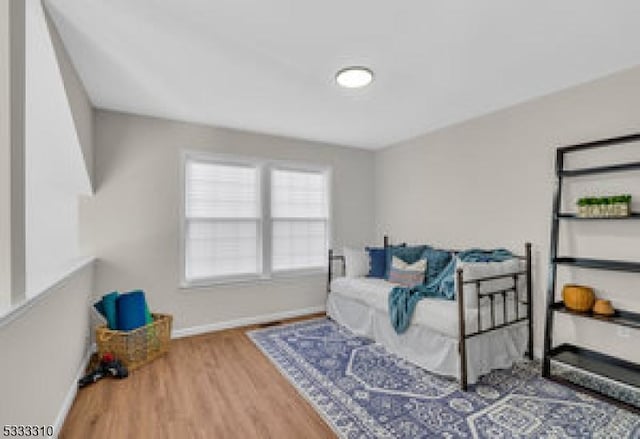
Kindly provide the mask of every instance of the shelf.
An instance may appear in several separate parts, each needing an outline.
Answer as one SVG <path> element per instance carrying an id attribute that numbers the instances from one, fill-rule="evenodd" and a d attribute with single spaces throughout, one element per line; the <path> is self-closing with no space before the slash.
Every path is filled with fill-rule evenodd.
<path id="1" fill-rule="evenodd" d="M 638 134 L 633 134 L 611 138 L 604 139 L 593 141 L 577 144 L 567 146 L 558 148 L 558 150 L 564 154 L 594 148 L 625 144 L 640 141 L 640 133 Z"/>
<path id="2" fill-rule="evenodd" d="M 640 272 L 640 263 L 634 262 L 593 259 L 566 257 L 558 257 L 553 260 L 553 262 L 558 264 L 575 266 L 581 268 L 597 269 L 614 271 L 635 272 Z"/>
<path id="3" fill-rule="evenodd" d="M 640 219 L 640 212 L 633 212 L 630 216 L 620 217 L 604 217 L 590 218 L 580 217 L 573 213 L 561 213 L 557 215 L 557 218 L 562 219 L 574 220 L 585 221 L 591 221 L 614 220 L 636 220 Z"/>
<path id="4" fill-rule="evenodd" d="M 563 344 L 551 350 L 550 355 L 551 360 L 559 362 L 598 375 L 603 376 L 617 382 L 635 387 L 640 387 L 640 365 L 611 356 L 583 348 L 568 344 Z"/>
<path id="5" fill-rule="evenodd" d="M 640 170 L 640 162 L 631 162 L 627 163 L 619 164 L 597 167 L 585 168 L 574 169 L 570 170 L 562 170 L 558 173 L 562 176 L 568 177 L 590 175 L 636 170 Z"/>
<path id="6" fill-rule="evenodd" d="M 591 312 L 581 313 L 568 310 L 562 301 L 556 301 L 557 283 L 557 266 L 562 265 L 580 268 L 635 273 L 640 273 L 640 262 L 574 257 L 557 255 L 560 244 L 559 236 L 561 231 L 560 220 L 579 221 L 640 220 L 640 210 L 633 212 L 627 217 L 584 218 L 577 216 L 576 207 L 568 206 L 566 212 L 562 212 L 563 177 L 575 177 L 612 174 L 630 171 L 640 171 L 640 161 L 637 157 L 628 162 L 608 164 L 603 163 L 570 169 L 565 169 L 565 159 L 568 154 L 594 148 L 634 143 L 634 148 L 640 146 L 640 133 L 604 139 L 558 148 L 556 156 L 556 186 L 552 219 L 550 260 L 552 267 L 549 274 L 549 283 L 545 329 L 544 347 L 543 376 L 605 397 L 615 403 L 640 411 L 640 365 L 595 351 L 569 344 L 564 344 L 553 348 L 553 320 L 557 313 L 634 329 L 640 331 L 640 313 L 617 309 L 613 316 L 601 316 Z M 550 362 L 566 366 L 570 371 L 563 379 L 559 373 L 551 373 Z M 572 382 L 577 375 L 583 375 L 588 378 L 580 383 Z M 602 383 L 596 385 L 597 377 L 602 377 Z M 619 388 L 610 393 L 610 386 Z"/>
<path id="7" fill-rule="evenodd" d="M 585 318 L 631 328 L 640 329 L 640 314 L 628 311 L 620 310 L 616 310 L 616 313 L 612 316 L 603 316 L 592 313 L 593 312 L 582 313 L 570 310 L 564 306 L 564 302 L 556 302 L 551 306 L 554 311 L 582 318 Z"/>

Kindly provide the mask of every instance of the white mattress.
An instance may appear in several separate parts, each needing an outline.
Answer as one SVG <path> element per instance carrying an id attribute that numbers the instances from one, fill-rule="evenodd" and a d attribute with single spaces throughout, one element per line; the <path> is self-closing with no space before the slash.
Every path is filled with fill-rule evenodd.
<path id="1" fill-rule="evenodd" d="M 388 299 L 389 293 L 397 284 L 391 283 L 383 279 L 371 278 L 352 278 L 342 277 L 333 280 L 331 284 L 331 294 L 336 294 L 356 301 L 388 314 Z M 456 301 L 428 298 L 418 301 L 412 320 L 412 325 L 419 325 L 427 327 L 449 337 L 458 338 L 458 305 Z M 488 329 L 491 325 L 491 308 L 489 299 L 483 299 L 480 308 L 481 329 Z M 466 333 L 471 333 L 477 331 L 478 315 L 478 308 L 468 308 L 465 310 L 466 316 Z M 494 320 L 496 325 L 503 323 L 504 319 L 504 305 L 502 297 L 498 296 L 495 300 L 494 309 Z M 507 321 L 514 320 L 516 315 L 512 292 L 507 297 Z M 526 307 L 519 304 L 518 313 L 520 317 L 526 316 Z"/>

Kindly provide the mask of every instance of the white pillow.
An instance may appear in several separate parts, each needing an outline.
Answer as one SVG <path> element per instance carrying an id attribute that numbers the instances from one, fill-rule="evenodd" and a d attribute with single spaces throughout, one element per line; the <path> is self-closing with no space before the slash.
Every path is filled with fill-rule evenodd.
<path id="1" fill-rule="evenodd" d="M 427 263 L 427 259 L 421 259 L 412 264 L 408 263 L 396 256 L 392 256 L 392 267 L 397 269 L 404 270 L 409 270 L 416 271 L 420 270 L 424 272 L 426 271 Z"/>
<path id="2" fill-rule="evenodd" d="M 363 249 L 356 249 L 348 247 L 343 247 L 343 253 L 345 260 L 345 276 L 349 278 L 364 277 L 369 273 L 369 254 Z"/>
<path id="3" fill-rule="evenodd" d="M 456 264 L 456 268 L 463 268 L 463 281 L 493 276 L 504 275 L 524 270 L 523 261 L 513 258 L 500 262 L 463 262 L 457 259 Z M 481 293 L 503 289 L 512 288 L 514 283 L 512 277 L 508 277 L 487 281 L 481 282 L 480 291 Z M 478 308 L 478 301 L 475 283 L 465 284 L 463 291 L 464 295 L 465 308 Z M 518 290 L 520 294 L 524 294 L 525 276 L 521 275 L 518 278 Z M 456 292 L 457 292 L 457 276 L 454 275 Z"/>

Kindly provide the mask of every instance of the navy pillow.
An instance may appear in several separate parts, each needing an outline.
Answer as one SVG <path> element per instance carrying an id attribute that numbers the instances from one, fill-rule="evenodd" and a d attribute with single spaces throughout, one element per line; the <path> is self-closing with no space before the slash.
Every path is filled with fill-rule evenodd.
<path id="1" fill-rule="evenodd" d="M 366 250 L 369 255 L 369 265 L 370 269 L 367 277 L 376 278 L 384 278 L 386 269 L 386 254 L 387 252 L 385 248 L 367 247 Z"/>
<path id="2" fill-rule="evenodd" d="M 421 257 L 427 259 L 427 270 L 425 282 L 427 284 L 437 277 L 447 266 L 450 262 L 453 256 L 451 252 L 444 250 L 436 249 L 426 245 Z"/>
<path id="3" fill-rule="evenodd" d="M 388 279 L 391 266 L 391 262 L 393 255 L 399 258 L 408 264 L 412 264 L 416 262 L 421 258 L 424 251 L 427 246 L 423 245 L 411 246 L 406 246 L 406 244 L 401 246 L 392 246 L 388 248 L 389 250 L 386 256 L 385 279 Z"/>

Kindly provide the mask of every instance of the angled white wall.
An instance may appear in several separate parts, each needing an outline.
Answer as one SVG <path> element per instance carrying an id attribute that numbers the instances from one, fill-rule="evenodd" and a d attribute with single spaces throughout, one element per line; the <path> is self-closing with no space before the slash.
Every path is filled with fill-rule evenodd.
<path id="1" fill-rule="evenodd" d="M 64 86 L 63 80 L 49 32 L 41 2 L 37 0 L 26 0 L 26 149 L 26 284 L 27 296 L 33 296 L 43 289 L 59 274 L 70 267 L 80 255 L 78 243 L 78 195 L 91 193 L 91 186 L 80 143 Z"/>
<path id="2" fill-rule="evenodd" d="M 4 354 L 0 378 L 0 425 L 55 425 L 54 438 L 58 433 L 77 390 L 77 378 L 86 365 L 89 345 L 89 309 L 93 288 L 93 265 L 90 259 L 78 259 L 78 195 L 91 193 L 88 175 L 71 114 L 61 75 L 69 75 L 68 67 L 58 66 L 40 0 L 0 0 L 0 166 L 0 245 L 5 259 L 6 231 L 10 233 L 11 241 L 20 231 L 14 227 L 26 228 L 26 242 L 9 246 L 26 252 L 28 300 L 24 300 L 24 289 L 12 288 L 10 292 L 21 291 L 7 304 L 10 310 L 0 309 L 0 352 Z M 5 43 L 7 11 L 16 12 L 10 6 L 21 6 L 25 15 L 26 41 L 11 46 L 11 60 L 26 59 L 26 71 L 6 62 L 8 54 Z M 12 147 L 22 142 L 6 139 L 25 131 L 25 166 L 17 166 L 8 144 Z M 26 98 L 13 92 L 18 88 L 13 83 L 7 88 L 7 67 L 11 68 L 11 80 L 26 81 Z M 16 285 L 11 272 L 9 282 L 5 282 L 6 270 L 0 271 L 1 285 Z M 24 205 L 15 207 L 23 191 L 26 197 L 26 221 L 24 217 Z M 10 177 L 16 169 L 25 169 L 26 179 Z M 92 109 L 85 106 L 83 117 L 92 119 Z M 12 114 L 21 113 L 24 105 L 26 122 Z M 11 26 L 16 27 L 15 15 L 11 15 Z M 11 264 L 10 271 L 16 271 L 16 264 Z M 82 87 L 79 82 L 71 87 Z M 11 254 L 11 263 L 17 259 Z"/>
<path id="3" fill-rule="evenodd" d="M 81 149 L 86 171 L 93 185 L 93 147 L 94 115 L 92 103 L 71 59 L 54 23 L 45 9 L 46 22 L 52 44 L 54 49 L 65 90 L 69 107 L 73 120 L 75 129 Z"/>

